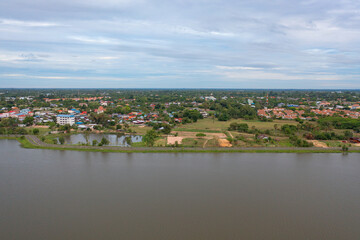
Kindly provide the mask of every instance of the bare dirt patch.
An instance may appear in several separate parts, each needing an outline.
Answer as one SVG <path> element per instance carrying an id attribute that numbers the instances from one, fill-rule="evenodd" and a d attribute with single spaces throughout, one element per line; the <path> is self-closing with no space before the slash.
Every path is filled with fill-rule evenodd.
<path id="1" fill-rule="evenodd" d="M 197 138 L 196 135 L 200 132 L 193 132 L 179 131 L 175 131 L 172 133 L 176 134 L 177 133 L 179 137 L 188 138 Z M 226 138 L 227 136 L 223 133 L 203 133 L 207 135 L 203 137 L 200 137 L 206 139 L 211 139 L 215 137 L 220 138 Z"/>
<path id="2" fill-rule="evenodd" d="M 174 137 L 176 136 L 168 136 L 167 139 L 167 144 L 172 145 L 176 143 L 177 141 L 179 145 L 180 144 L 181 144 L 183 139 L 185 138 L 182 136 Z"/>
<path id="3" fill-rule="evenodd" d="M 219 145 L 221 147 L 232 147 L 232 144 L 226 139 L 218 139 Z"/>
<path id="4" fill-rule="evenodd" d="M 315 147 L 326 148 L 328 148 L 327 144 L 323 142 L 321 142 L 317 140 L 307 140 L 312 143 L 313 143 Z"/>

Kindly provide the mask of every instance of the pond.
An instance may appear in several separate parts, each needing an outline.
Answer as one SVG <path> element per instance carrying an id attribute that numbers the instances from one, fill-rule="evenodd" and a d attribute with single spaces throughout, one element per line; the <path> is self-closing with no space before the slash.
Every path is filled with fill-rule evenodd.
<path id="1" fill-rule="evenodd" d="M 99 143 L 102 139 L 104 136 L 109 142 L 108 146 L 114 146 L 129 147 L 131 142 L 135 143 L 136 142 L 141 142 L 142 140 L 142 136 L 140 135 L 134 135 L 112 134 L 71 134 L 73 135 L 68 135 L 64 136 L 65 140 L 65 144 L 88 144 L 92 145 L 93 141 L 95 140 Z"/>

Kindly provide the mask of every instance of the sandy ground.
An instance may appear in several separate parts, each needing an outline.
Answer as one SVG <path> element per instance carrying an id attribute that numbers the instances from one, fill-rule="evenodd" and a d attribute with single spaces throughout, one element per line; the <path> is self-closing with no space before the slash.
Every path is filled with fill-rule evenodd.
<path id="1" fill-rule="evenodd" d="M 179 137 L 172 136 L 168 136 L 167 139 L 167 144 L 173 145 L 173 143 L 174 145 L 177 141 L 179 145 L 180 144 L 182 143 L 182 139 L 185 137 L 181 137 L 177 136 Z"/>
<path id="2" fill-rule="evenodd" d="M 178 131 L 180 132 L 175 131 L 172 133 L 178 133 L 179 138 L 180 137 L 187 138 L 197 138 L 196 135 L 200 132 L 192 132 Z M 226 138 L 227 136 L 223 133 L 203 133 L 207 135 L 203 137 L 200 138 L 209 139 L 213 139 L 215 137 L 222 138 Z"/>
<path id="3" fill-rule="evenodd" d="M 219 145 L 221 147 L 230 147 L 233 145 L 226 139 L 218 139 Z"/>
<path id="4" fill-rule="evenodd" d="M 33 127 L 38 128 L 49 128 L 49 126 L 43 125 L 33 125 L 35 126 L 27 127 L 28 128 L 35 128 Z"/>
<path id="5" fill-rule="evenodd" d="M 326 148 L 328 148 L 327 144 L 323 142 L 321 142 L 317 140 L 308 140 L 308 141 L 313 143 L 315 147 Z"/>

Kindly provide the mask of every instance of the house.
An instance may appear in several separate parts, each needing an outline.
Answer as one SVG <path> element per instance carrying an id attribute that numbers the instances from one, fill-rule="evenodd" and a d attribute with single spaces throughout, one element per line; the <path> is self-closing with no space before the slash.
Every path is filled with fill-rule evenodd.
<path id="1" fill-rule="evenodd" d="M 181 123 L 182 122 L 182 118 L 175 118 L 174 121 L 177 122 Z"/>
<path id="2" fill-rule="evenodd" d="M 349 139 L 350 143 L 360 143 L 360 138 L 354 137 Z"/>
<path id="3" fill-rule="evenodd" d="M 60 114 L 61 115 L 57 115 L 56 120 L 56 122 L 60 125 L 67 125 L 65 124 L 74 125 L 75 123 L 75 117 L 74 115 Z"/>
<path id="4" fill-rule="evenodd" d="M 104 113 L 105 111 L 104 107 L 102 106 L 98 107 L 100 108 L 94 110 L 96 113 L 101 114 L 99 113 Z"/>
<path id="5" fill-rule="evenodd" d="M 348 107 L 351 109 L 354 110 L 360 109 L 360 105 L 358 104 L 354 104 Z"/>
<path id="6" fill-rule="evenodd" d="M 10 113 L 6 112 L 7 113 L 0 113 L 0 118 L 6 118 L 10 117 Z"/>
<path id="7" fill-rule="evenodd" d="M 253 100 L 249 99 L 246 101 L 248 101 L 248 105 L 254 105 L 254 104 Z"/>
<path id="8" fill-rule="evenodd" d="M 80 111 L 76 109 L 72 108 L 74 109 L 72 109 L 67 111 L 71 114 L 80 114 Z"/>
<path id="9" fill-rule="evenodd" d="M 259 139 L 263 139 L 267 140 L 269 137 L 263 134 L 259 135 L 256 137 Z"/>
<path id="10" fill-rule="evenodd" d="M 205 111 L 201 111 L 200 109 L 200 114 L 204 117 L 202 118 L 206 118 L 210 115 Z"/>

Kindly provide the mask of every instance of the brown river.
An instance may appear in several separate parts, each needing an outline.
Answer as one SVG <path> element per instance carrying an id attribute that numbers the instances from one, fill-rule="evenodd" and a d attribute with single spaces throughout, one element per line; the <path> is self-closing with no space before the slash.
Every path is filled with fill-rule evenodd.
<path id="1" fill-rule="evenodd" d="M 234 153 L 105 153 L 70 151 L 26 149 L 21 148 L 16 140 L 0 140 L 0 240 L 25 240 L 104 239 L 108 240 L 117 239 L 193 240 L 254 239 L 319 240 L 360 239 L 360 154 L 352 153 L 345 155 L 340 154 Z"/>

